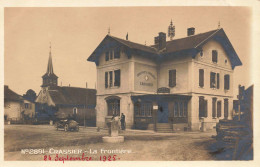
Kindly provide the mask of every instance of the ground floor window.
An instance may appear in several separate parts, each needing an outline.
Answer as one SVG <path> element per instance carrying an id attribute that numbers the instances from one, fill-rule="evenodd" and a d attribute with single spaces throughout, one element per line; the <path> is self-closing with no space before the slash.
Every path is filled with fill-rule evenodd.
<path id="1" fill-rule="evenodd" d="M 187 117 L 187 101 L 175 101 L 174 104 L 174 117 Z"/>
<path id="2" fill-rule="evenodd" d="M 108 101 L 107 99 L 108 114 L 108 116 L 112 116 L 115 115 L 119 116 L 120 114 L 120 100 L 118 99 L 109 99 Z"/>
<path id="3" fill-rule="evenodd" d="M 138 103 L 138 101 L 135 105 L 135 116 L 140 117 L 151 117 L 152 115 L 152 111 L 153 107 L 151 102 L 148 102 Z"/>
<path id="4" fill-rule="evenodd" d="M 204 96 L 200 96 L 199 99 L 199 117 L 207 117 L 208 116 L 207 105 L 207 100 L 205 100 Z"/>

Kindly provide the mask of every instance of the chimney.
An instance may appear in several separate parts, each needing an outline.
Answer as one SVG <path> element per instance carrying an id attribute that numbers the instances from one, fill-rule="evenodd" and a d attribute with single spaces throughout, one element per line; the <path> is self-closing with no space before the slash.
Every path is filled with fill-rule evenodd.
<path id="1" fill-rule="evenodd" d="M 88 88 L 88 85 L 86 81 L 86 88 Z"/>
<path id="2" fill-rule="evenodd" d="M 160 32 L 159 32 L 159 36 L 155 37 L 154 40 L 155 44 L 158 44 L 158 50 L 161 50 L 165 48 L 166 46 L 166 33 Z"/>
<path id="3" fill-rule="evenodd" d="M 187 36 L 190 36 L 195 34 L 195 28 L 193 27 L 189 28 L 187 30 Z"/>

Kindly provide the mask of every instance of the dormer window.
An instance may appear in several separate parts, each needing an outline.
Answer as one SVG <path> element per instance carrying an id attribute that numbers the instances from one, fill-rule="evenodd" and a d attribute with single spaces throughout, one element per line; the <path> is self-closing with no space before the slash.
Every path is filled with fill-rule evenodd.
<path id="1" fill-rule="evenodd" d="M 213 63 L 217 63 L 218 59 L 218 54 L 217 50 L 212 50 L 212 61 Z"/>

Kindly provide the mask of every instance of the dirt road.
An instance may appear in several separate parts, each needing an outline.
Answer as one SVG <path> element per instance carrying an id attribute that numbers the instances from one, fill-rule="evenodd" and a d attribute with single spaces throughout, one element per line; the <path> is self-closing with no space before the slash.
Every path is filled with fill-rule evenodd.
<path id="1" fill-rule="evenodd" d="M 209 153 L 208 148 L 209 145 L 215 141 L 210 136 L 215 135 L 215 131 L 207 132 L 183 132 L 162 134 L 146 131 L 129 130 L 119 133 L 125 137 L 125 143 L 109 144 L 102 142 L 102 137 L 107 135 L 107 130 L 96 131 L 96 128 L 80 128 L 80 132 L 65 132 L 61 130 L 57 131 L 53 126 L 45 125 L 5 125 L 4 147 L 5 153 L 5 160 L 44 160 L 44 155 L 50 155 L 53 161 L 56 155 L 52 150 L 72 150 L 79 149 L 86 151 L 85 156 L 92 157 L 93 160 L 100 160 L 104 160 L 102 156 L 116 155 L 117 159 L 122 161 L 127 160 L 138 161 L 143 160 L 155 161 L 161 160 L 165 161 L 184 160 L 214 160 L 215 158 Z M 42 149 L 47 150 L 47 153 L 38 155 L 26 154 L 21 153 L 21 149 Z M 111 150 L 130 150 L 130 153 L 111 153 Z M 68 156 L 81 156 L 81 154 L 71 154 Z M 65 154 L 59 155 L 60 156 L 67 156 Z M 52 149 L 51 154 L 48 150 Z M 107 152 L 101 151 L 103 150 L 108 150 Z M 97 153 L 93 153 L 94 149 Z"/>

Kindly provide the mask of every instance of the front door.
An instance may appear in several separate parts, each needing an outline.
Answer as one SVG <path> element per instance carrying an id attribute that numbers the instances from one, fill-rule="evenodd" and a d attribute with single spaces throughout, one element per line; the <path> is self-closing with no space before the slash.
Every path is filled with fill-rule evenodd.
<path id="1" fill-rule="evenodd" d="M 158 123 L 168 123 L 168 103 L 162 103 L 158 105 L 157 117 Z"/>

